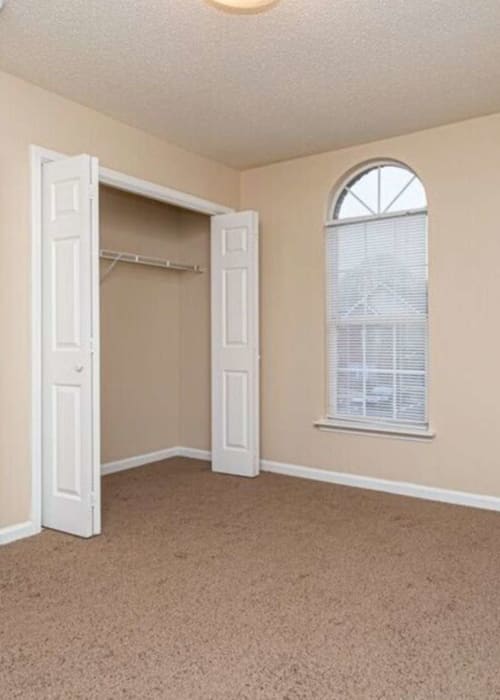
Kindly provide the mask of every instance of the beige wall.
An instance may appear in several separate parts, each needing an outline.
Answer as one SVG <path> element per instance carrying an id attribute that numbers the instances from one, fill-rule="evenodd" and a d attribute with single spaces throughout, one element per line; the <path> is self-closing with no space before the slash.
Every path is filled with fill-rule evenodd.
<path id="1" fill-rule="evenodd" d="M 239 197 L 239 174 L 231 169 L 187 152 L 80 105 L 57 96 L 4 73 L 0 73 L 0 324 L 2 331 L 2 348 L 0 354 L 0 527 L 30 518 L 31 462 L 30 437 L 30 313 L 30 190 L 29 145 L 36 144 L 70 154 L 86 152 L 99 157 L 103 165 L 126 173 L 185 191 L 230 206 L 237 206 Z"/>
<path id="2" fill-rule="evenodd" d="M 266 459 L 500 496 L 500 452 L 498 440 L 500 421 L 500 320 L 498 310 L 500 295 L 500 235 L 499 212 L 500 175 L 500 114 L 371 144 L 250 170 L 242 174 L 242 207 L 257 209 L 261 215 L 262 453 Z M 325 358 L 323 224 L 330 189 L 350 168 L 368 159 L 385 157 L 402 160 L 419 174 L 427 190 L 429 210 L 430 290 L 430 418 L 437 435 L 431 443 L 317 431 L 312 425 L 325 411 Z"/>
<path id="3" fill-rule="evenodd" d="M 180 315 L 181 339 L 180 436 L 180 445 L 206 450 L 211 448 L 210 371 L 210 228 L 208 217 L 193 212 L 184 212 L 181 218 L 180 256 L 183 260 L 200 264 L 206 269 L 205 273 L 196 275 L 186 274 L 181 276 L 181 310 Z"/>
<path id="4" fill-rule="evenodd" d="M 119 263 L 101 284 L 101 393 L 102 463 L 181 445 L 210 450 L 210 336 L 209 217 L 104 187 L 100 187 L 100 225 L 101 247 L 159 257 L 203 266 L 206 271 L 201 274 L 165 270 Z M 110 262 L 102 260 L 101 273 L 105 272 Z"/>
<path id="5" fill-rule="evenodd" d="M 123 263 L 116 265 L 101 283 L 101 455 L 103 463 L 175 446 L 179 441 L 180 341 L 180 277 L 182 273 Z M 107 188 L 100 187 L 100 247 L 177 260 L 179 256 L 179 210 L 164 204 Z M 109 267 L 109 261 L 102 260 L 101 275 Z"/>

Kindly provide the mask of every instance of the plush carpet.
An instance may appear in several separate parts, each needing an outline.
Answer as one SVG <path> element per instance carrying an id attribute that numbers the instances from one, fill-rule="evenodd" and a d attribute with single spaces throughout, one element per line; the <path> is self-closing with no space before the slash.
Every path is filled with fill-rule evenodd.
<path id="1" fill-rule="evenodd" d="M 500 514 L 265 474 L 254 480 L 214 475 L 203 462 L 177 459 L 105 477 L 103 485 L 103 535 L 87 541 L 50 531 L 0 549 L 0 698 L 70 698 L 265 699 L 485 699 L 500 697 Z"/>

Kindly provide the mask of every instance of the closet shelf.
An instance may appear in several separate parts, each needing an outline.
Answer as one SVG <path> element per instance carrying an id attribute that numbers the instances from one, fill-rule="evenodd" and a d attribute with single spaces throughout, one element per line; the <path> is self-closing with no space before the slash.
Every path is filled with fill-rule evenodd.
<path id="1" fill-rule="evenodd" d="M 104 249 L 100 249 L 100 258 L 112 261 L 112 263 L 101 277 L 101 281 L 109 274 L 118 262 L 122 262 L 150 266 L 170 270 L 185 271 L 197 273 L 201 273 L 205 271 L 200 265 L 192 265 L 176 262 L 166 259 L 145 256 L 131 253 L 110 250 Z"/>

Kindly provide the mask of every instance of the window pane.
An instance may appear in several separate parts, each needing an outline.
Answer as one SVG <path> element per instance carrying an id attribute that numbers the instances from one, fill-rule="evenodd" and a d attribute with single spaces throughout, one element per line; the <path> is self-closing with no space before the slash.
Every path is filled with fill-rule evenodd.
<path id="1" fill-rule="evenodd" d="M 427 289 L 426 270 L 421 267 L 415 267 L 411 269 L 398 269 L 395 273 L 393 287 L 395 292 L 394 303 L 394 312 L 400 314 L 425 315 L 427 310 Z"/>
<path id="2" fill-rule="evenodd" d="M 367 290 L 367 299 L 366 304 L 368 316 L 380 317 L 382 316 L 386 317 L 392 315 L 395 307 L 395 298 L 392 284 L 384 282 L 379 275 L 370 280 L 369 286 Z"/>
<path id="3" fill-rule="evenodd" d="M 394 362 L 394 354 L 393 350 L 394 340 L 394 330 L 392 324 L 378 325 L 367 325 L 365 330 L 366 346 L 366 364 L 369 369 L 385 369 L 392 370 Z"/>
<path id="4" fill-rule="evenodd" d="M 341 219 L 358 217 L 371 216 L 372 212 L 350 193 L 346 192 L 339 204 L 338 210 L 336 214 L 336 218 Z"/>
<path id="5" fill-rule="evenodd" d="M 396 166 L 381 166 L 381 209 L 383 213 L 386 209 L 413 177 L 413 173 L 404 167 Z"/>
<path id="6" fill-rule="evenodd" d="M 427 230 L 426 226 L 422 226 L 420 221 L 414 221 L 412 217 L 405 217 L 398 220 L 398 225 L 395 231 L 396 234 L 394 238 L 395 254 L 397 256 L 398 264 L 402 266 L 415 265 L 427 265 Z"/>
<path id="7" fill-rule="evenodd" d="M 366 417 L 393 419 L 393 377 L 392 373 L 384 374 L 373 372 L 367 373 L 366 390 Z"/>
<path id="8" fill-rule="evenodd" d="M 356 196 L 360 198 L 367 207 L 372 210 L 373 215 L 379 213 L 378 210 L 378 167 L 377 167 L 361 175 L 357 180 L 353 181 L 349 184 L 349 188 Z"/>
<path id="9" fill-rule="evenodd" d="M 417 177 L 413 181 L 402 193 L 387 210 L 387 212 L 395 212 L 423 208 L 426 206 L 426 200 L 424 188 Z"/>
<path id="10" fill-rule="evenodd" d="M 366 315 L 366 309 L 365 278 L 362 270 L 340 273 L 335 296 L 335 305 L 338 316 L 342 319 L 356 319 L 357 317 Z"/>
<path id="11" fill-rule="evenodd" d="M 331 252 L 335 255 L 336 268 L 340 271 L 356 269 L 363 264 L 365 256 L 365 229 L 363 224 L 347 224 L 338 229 L 336 236 L 336 249 Z"/>
<path id="12" fill-rule="evenodd" d="M 394 285 L 394 272 L 397 265 L 396 251 L 397 225 L 396 220 L 383 220 L 381 221 L 369 221 L 365 224 L 366 228 L 367 266 L 367 302 L 368 314 L 374 316 L 385 316 L 394 314 L 397 304 L 395 296 L 396 291 Z"/>
<path id="13" fill-rule="evenodd" d="M 424 371 L 426 368 L 426 323 L 411 323 L 409 324 L 398 324 L 396 331 L 396 368 L 399 370 L 414 371 Z"/>
<path id="14" fill-rule="evenodd" d="M 364 400 L 363 397 L 363 377 L 362 372 L 357 372 L 337 371 L 337 388 L 336 415 L 351 416 L 362 416 Z"/>
<path id="15" fill-rule="evenodd" d="M 364 224 L 365 228 L 366 242 L 366 254 L 368 258 L 368 264 L 371 266 L 384 267 L 393 263 L 393 257 L 395 253 L 395 223 L 394 219 L 387 219 L 376 221 L 368 221 Z"/>
<path id="16" fill-rule="evenodd" d="M 397 409 L 396 416 L 399 421 L 411 423 L 423 423 L 425 420 L 425 375 L 411 375 L 405 374 L 397 376 Z"/>
<path id="17" fill-rule="evenodd" d="M 336 335 L 337 365 L 340 369 L 356 370 L 362 369 L 363 359 L 362 332 L 362 327 L 357 325 L 338 328 Z"/>

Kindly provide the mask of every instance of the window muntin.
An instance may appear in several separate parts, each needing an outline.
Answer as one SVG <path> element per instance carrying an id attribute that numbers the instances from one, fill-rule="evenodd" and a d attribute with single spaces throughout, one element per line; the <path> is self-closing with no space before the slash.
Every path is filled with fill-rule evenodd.
<path id="1" fill-rule="evenodd" d="M 338 197 L 334 211 L 336 218 L 327 228 L 326 245 L 328 301 L 328 417 L 339 420 L 420 427 L 427 427 L 427 218 L 425 193 L 422 184 L 410 170 L 398 165 L 379 165 L 362 172 L 351 180 Z"/>
<path id="2" fill-rule="evenodd" d="M 333 220 L 385 215 L 392 213 L 422 209 L 427 206 L 425 191 L 419 178 L 406 167 L 396 164 L 380 164 L 364 170 L 352 178 L 342 191 L 336 202 L 333 213 Z"/>

